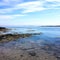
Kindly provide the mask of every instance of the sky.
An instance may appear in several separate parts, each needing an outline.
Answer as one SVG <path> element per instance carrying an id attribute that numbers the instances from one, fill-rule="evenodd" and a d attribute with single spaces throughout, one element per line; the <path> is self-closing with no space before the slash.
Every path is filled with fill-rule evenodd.
<path id="1" fill-rule="evenodd" d="M 60 25 L 60 0 L 0 0 L 0 26 L 15 26 L 28 25 L 33 25 L 37 26 L 44 25 Z"/>

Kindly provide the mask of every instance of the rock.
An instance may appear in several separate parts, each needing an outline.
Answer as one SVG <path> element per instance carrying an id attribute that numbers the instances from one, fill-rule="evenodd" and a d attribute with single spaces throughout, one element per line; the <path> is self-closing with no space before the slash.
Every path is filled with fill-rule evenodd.
<path id="1" fill-rule="evenodd" d="M 36 53 L 34 51 L 30 51 L 29 54 L 29 55 L 34 56 L 36 56 Z"/>
<path id="2" fill-rule="evenodd" d="M 8 29 L 4 27 L 0 27 L 0 32 L 4 32 L 8 31 Z"/>
<path id="3" fill-rule="evenodd" d="M 0 37 L 0 42 L 8 42 L 13 40 L 17 40 L 19 38 L 24 38 L 32 36 L 32 34 L 1 34 Z"/>

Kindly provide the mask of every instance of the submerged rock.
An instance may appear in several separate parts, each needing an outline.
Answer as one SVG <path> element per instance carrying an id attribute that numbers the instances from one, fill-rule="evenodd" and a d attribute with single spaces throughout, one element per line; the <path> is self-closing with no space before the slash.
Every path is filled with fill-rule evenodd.
<path id="1" fill-rule="evenodd" d="M 19 38 L 23 38 L 31 36 L 31 34 L 3 34 L 5 35 L 0 35 L 0 42 L 5 42 L 18 39 Z"/>
<path id="2" fill-rule="evenodd" d="M 29 55 L 34 56 L 36 56 L 36 53 L 33 51 L 29 51 L 29 53 L 28 51 Z"/>
<path id="3" fill-rule="evenodd" d="M 39 35 L 41 33 L 29 33 L 21 34 L 15 33 L 17 34 L 1 34 L 0 37 L 0 42 L 6 42 L 18 39 L 19 38 L 24 38 L 29 37 L 33 35 Z"/>

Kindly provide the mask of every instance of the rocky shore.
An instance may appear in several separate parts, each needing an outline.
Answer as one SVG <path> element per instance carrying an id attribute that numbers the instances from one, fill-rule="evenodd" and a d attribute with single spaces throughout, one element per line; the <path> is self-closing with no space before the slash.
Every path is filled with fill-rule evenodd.
<path id="1" fill-rule="evenodd" d="M 29 33 L 21 34 L 15 33 L 11 34 L 13 33 L 7 34 L 3 34 L 1 33 L 0 36 L 0 42 L 7 42 L 18 39 L 19 38 L 24 38 L 29 37 L 33 35 L 38 35 L 42 33 Z M 8 29 L 4 27 L 0 27 L 0 32 L 7 32 L 9 29 Z"/>
<path id="2" fill-rule="evenodd" d="M 0 32 L 6 32 L 10 29 L 4 27 L 0 27 Z"/>
<path id="3" fill-rule="evenodd" d="M 33 34 L 3 34 L 5 35 L 0 35 L 0 42 L 6 42 L 18 39 L 19 38 L 23 38 L 31 36 Z"/>
<path id="4" fill-rule="evenodd" d="M 39 35 L 44 33 L 27 33 L 23 34 L 13 33 L 14 34 L 11 33 L 9 34 L 0 34 L 0 60 L 60 60 L 60 45 L 58 45 L 58 42 L 60 44 L 60 40 L 56 41 L 57 45 L 55 44 L 53 44 L 49 43 L 51 42 L 47 43 L 47 39 L 45 44 L 45 42 L 41 42 L 44 44 L 41 46 L 37 45 L 39 44 L 34 43 L 32 42 L 34 41 L 30 42 L 27 37 L 35 36 L 34 37 L 36 36 L 34 35 Z M 2 27 L 0 27 L 0 32 L 7 32 L 9 29 Z M 42 41 L 41 39 L 40 41 Z M 24 40 L 25 39 L 27 40 Z M 8 43 L 5 43 L 6 42 Z"/>
<path id="5" fill-rule="evenodd" d="M 22 50 L 19 48 L 8 48 L 2 47 L 0 50 L 0 60 L 56 60 L 58 59 L 54 56 L 47 53 L 39 48 L 30 49 L 28 50 Z"/>

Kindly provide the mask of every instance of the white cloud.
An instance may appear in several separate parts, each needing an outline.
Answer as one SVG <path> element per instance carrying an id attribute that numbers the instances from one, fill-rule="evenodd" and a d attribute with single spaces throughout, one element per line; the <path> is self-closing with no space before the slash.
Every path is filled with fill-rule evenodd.
<path id="1" fill-rule="evenodd" d="M 60 9 L 60 0 L 44 0 L 45 2 L 44 7 L 45 5 L 46 9 Z"/>
<path id="2" fill-rule="evenodd" d="M 15 7 L 19 8 L 20 7 L 22 9 L 24 9 L 23 12 L 24 13 L 32 12 L 44 10 L 45 8 L 41 6 L 43 6 L 43 2 L 38 1 L 34 1 L 32 2 L 28 2 L 20 4 L 19 4 Z"/>
<path id="3" fill-rule="evenodd" d="M 36 6 L 41 6 L 42 4 L 42 2 L 38 1 L 34 1 L 30 2 L 27 2 L 16 5 L 19 6 L 23 7 L 32 6 L 33 8 L 34 4 Z"/>
<path id="4" fill-rule="evenodd" d="M 47 0 L 45 1 L 52 2 L 60 2 L 60 0 Z"/>
<path id="5" fill-rule="evenodd" d="M 26 16 L 26 14 L 25 14 L 16 14 L 11 16 L 15 17 L 24 16 Z"/>
<path id="6" fill-rule="evenodd" d="M 11 20 L 17 17 L 26 16 L 22 14 L 17 14 L 15 15 L 0 15 L 0 20 Z"/>
<path id="7" fill-rule="evenodd" d="M 41 8 L 37 7 L 33 7 L 35 8 L 29 8 L 24 10 L 23 13 L 27 13 L 32 12 L 41 11 L 45 9 L 46 8 L 40 7 Z"/>
<path id="8" fill-rule="evenodd" d="M 2 0 L 4 1 L 0 2 L 0 6 L 5 6 L 6 8 L 1 9 L 0 7 L 0 14 L 10 13 L 14 13 L 12 12 L 16 13 L 13 11 L 17 10 L 18 11 L 19 9 L 22 14 L 25 13 L 33 12 L 40 11 L 47 9 L 60 9 L 60 8 L 57 7 L 60 6 L 60 0 L 40 0 L 28 2 L 23 2 L 23 0 L 22 1 L 20 0 Z M 52 4 L 45 4 L 49 2 L 52 2 Z M 19 2 L 20 2 L 20 3 L 19 4 Z M 21 4 L 21 2 L 22 2 L 22 3 Z M 55 3 L 54 4 L 54 2 L 55 2 Z M 44 6 L 45 6 L 45 7 L 44 8 Z"/>
<path id="9" fill-rule="evenodd" d="M 0 15 L 0 20 L 12 19 L 12 16 L 6 15 Z"/>
<path id="10" fill-rule="evenodd" d="M 43 3 L 44 2 L 36 1 L 31 1 L 33 2 L 28 2 L 16 4 L 15 6 L 10 8 L 0 9 L 0 13 L 7 13 L 14 12 L 14 10 L 22 9 L 22 13 L 32 12 L 44 10 L 44 7 L 42 7 Z"/>

